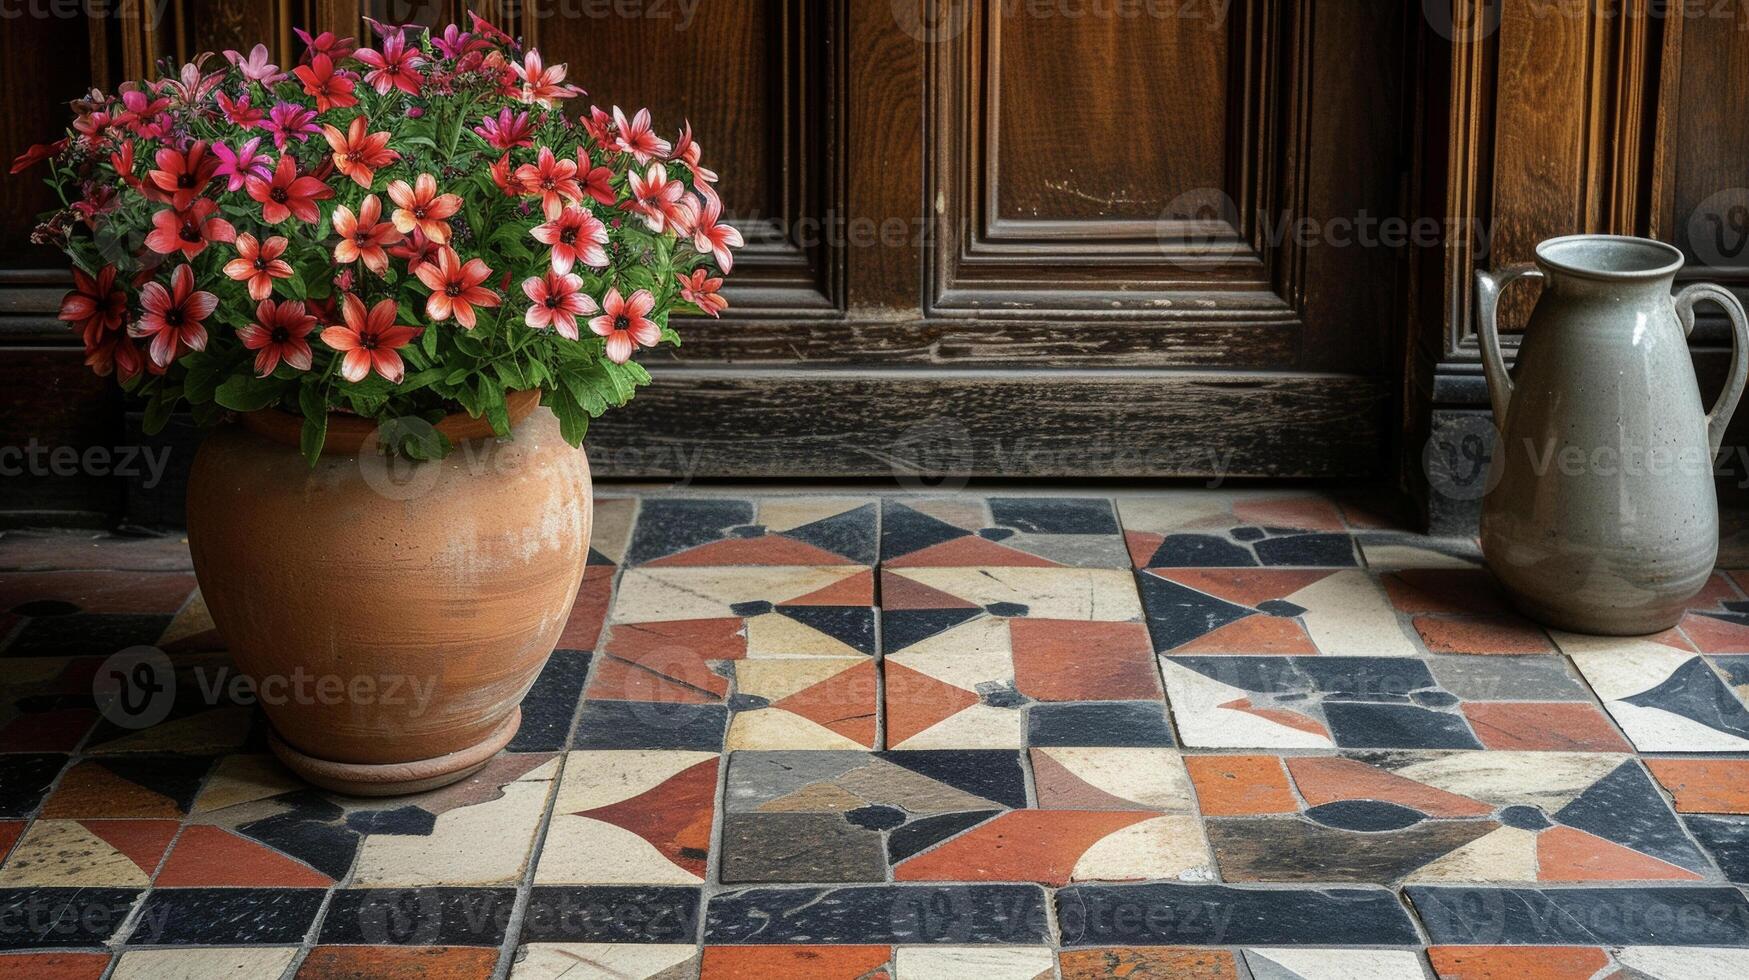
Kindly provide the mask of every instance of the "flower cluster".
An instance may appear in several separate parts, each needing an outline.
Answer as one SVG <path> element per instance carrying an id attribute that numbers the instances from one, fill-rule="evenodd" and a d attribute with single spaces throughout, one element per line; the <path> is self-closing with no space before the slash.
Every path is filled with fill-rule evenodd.
<path id="1" fill-rule="evenodd" d="M 74 261 L 74 284 L 59 312 L 83 337 L 87 365 L 147 399 L 147 423 L 161 425 L 178 405 L 188 404 L 199 421 L 275 407 L 303 414 L 305 454 L 319 455 L 330 410 L 381 420 L 438 416 L 459 407 L 507 432 L 506 391 L 539 389 L 573 444 L 581 443 L 589 418 L 625 401 L 649 376 L 632 358 L 639 349 L 677 342 L 671 313 L 719 314 L 727 305 L 719 291 L 743 237 L 722 220 L 722 205 L 689 124 L 671 141 L 658 135 L 647 112 L 597 108 L 568 118 L 560 106 L 583 92 L 534 51 L 476 16 L 469 29 L 375 25 L 375 49 L 332 34 L 297 32 L 306 47 L 300 64 L 283 71 L 264 48 L 199 57 L 157 81 L 125 83 L 114 96 L 95 91 L 72 104 L 76 115 L 65 139 L 34 147 L 14 162 L 13 173 L 46 160 L 65 207 L 45 215 L 35 239 L 62 247 Z M 408 445 L 414 455 L 440 455 L 447 445 Z"/>

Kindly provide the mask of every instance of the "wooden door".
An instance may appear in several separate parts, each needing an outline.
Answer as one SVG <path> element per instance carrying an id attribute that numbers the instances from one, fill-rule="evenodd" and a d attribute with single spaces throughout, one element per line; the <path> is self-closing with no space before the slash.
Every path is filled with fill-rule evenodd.
<path id="1" fill-rule="evenodd" d="M 601 477 L 1223 476 L 1365 476 L 1385 471 L 1389 409 L 1399 382 L 1400 200 L 1408 169 L 1409 69 L 1418 22 L 1397 0 L 537 0 L 472 5 L 538 46 L 590 92 L 579 104 L 648 106 L 665 132 L 691 119 L 746 247 L 730 283 L 728 315 L 684 325 L 685 347 L 649 357 L 657 384 L 591 429 L 590 454 Z M 111 18 L 8 24 L 6 154 L 47 136 L 87 78 L 106 87 L 142 73 L 153 60 L 265 41 L 282 60 L 296 52 L 293 23 L 368 37 L 361 17 L 443 24 L 462 13 L 454 0 L 281 0 L 258 4 L 127 0 Z M 83 375 L 75 345 L 51 318 L 65 268 L 56 255 L 5 246 L 12 349 L 0 354 L 5 372 L 32 373 L 51 361 L 65 427 L 121 429 L 119 400 Z M 42 195 L 8 185 L 5 241 L 21 241 Z"/>

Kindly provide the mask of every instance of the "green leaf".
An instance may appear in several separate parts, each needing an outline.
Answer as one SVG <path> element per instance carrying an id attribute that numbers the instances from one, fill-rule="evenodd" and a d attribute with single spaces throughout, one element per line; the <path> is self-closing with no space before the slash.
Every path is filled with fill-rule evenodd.
<path id="1" fill-rule="evenodd" d="M 246 374 L 232 376 L 217 387 L 214 392 L 214 399 L 221 405 L 234 411 L 244 412 L 257 411 L 277 403 L 283 394 L 284 384 L 271 378 L 259 379 Z"/>
<path id="2" fill-rule="evenodd" d="M 304 384 L 299 391 L 299 403 L 304 419 L 300 435 L 300 449 L 311 467 L 315 466 L 325 440 L 328 421 L 328 411 L 326 394 L 319 380 L 312 379 Z"/>
<path id="3" fill-rule="evenodd" d="M 166 397 L 162 390 L 153 395 L 144 412 L 142 427 L 146 435 L 154 435 L 162 431 L 168 423 L 174 410 L 176 397 Z"/>
<path id="4" fill-rule="evenodd" d="M 581 445 L 586 435 L 590 420 L 590 414 L 579 405 L 568 390 L 557 390 L 550 393 L 544 401 L 547 406 L 554 414 L 561 426 L 561 436 L 571 446 L 576 447 Z"/>
<path id="5" fill-rule="evenodd" d="M 496 378 L 481 376 L 479 383 L 480 404 L 484 415 L 491 425 L 496 435 L 500 437 L 508 436 L 510 429 L 510 424 L 505 397 L 505 388 Z"/>

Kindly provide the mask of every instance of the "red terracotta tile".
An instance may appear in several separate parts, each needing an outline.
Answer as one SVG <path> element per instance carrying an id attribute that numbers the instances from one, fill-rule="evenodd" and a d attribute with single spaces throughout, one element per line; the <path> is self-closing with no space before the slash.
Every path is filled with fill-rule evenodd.
<path id="1" fill-rule="evenodd" d="M 194 575 L 183 572 L 81 571 L 0 572 L 0 609 L 10 610 L 28 602 L 49 601 L 69 603 L 84 612 L 144 614 L 170 614 L 181 608 L 195 588 Z"/>
<path id="2" fill-rule="evenodd" d="M 885 664 L 886 733 L 888 746 L 898 745 L 911 737 L 979 701 L 975 693 L 940 681 L 897 663 L 889 662 Z"/>
<path id="3" fill-rule="evenodd" d="M 1320 651 L 1300 623 L 1294 619 L 1258 614 L 1236 621 L 1172 649 L 1173 654 L 1318 655 Z"/>
<path id="4" fill-rule="evenodd" d="M 1145 568 L 1164 541 L 1164 535 L 1150 532 L 1126 531 L 1124 536 L 1127 549 L 1134 568 Z"/>
<path id="5" fill-rule="evenodd" d="M 1285 760 L 1295 785 L 1310 807 L 1343 800 L 1370 800 L 1399 804 L 1416 810 L 1431 817 L 1451 818 L 1484 816 L 1494 812 L 1492 805 L 1430 786 L 1355 760 L 1331 757 L 1296 757 Z"/>
<path id="6" fill-rule="evenodd" d="M 1340 513 L 1332 502 L 1320 497 L 1306 496 L 1266 500 L 1244 500 L 1235 502 L 1232 509 L 1237 523 L 1270 527 L 1282 527 L 1313 531 L 1341 531 L 1345 529 Z"/>
<path id="7" fill-rule="evenodd" d="M 818 566 L 856 564 L 850 559 L 802 541 L 776 535 L 767 535 L 755 538 L 729 538 L 697 546 L 678 553 L 646 562 L 644 567 L 773 566 Z"/>
<path id="8" fill-rule="evenodd" d="M 26 821 L 18 820 L 0 821 L 0 861 L 4 860 L 25 829 Z"/>
<path id="9" fill-rule="evenodd" d="M 1152 818 L 1156 814 L 1141 812 L 1044 810 L 1014 810 L 1002 814 L 926 852 L 899 863 L 894 869 L 894 880 L 963 882 L 976 881 L 1033 882 L 1060 887 L 1068 883 L 1079 857 L 1100 840 L 1124 828 Z"/>
<path id="10" fill-rule="evenodd" d="M 870 569 L 847 577 L 822 589 L 782 602 L 786 606 L 875 606 L 874 571 Z"/>
<path id="11" fill-rule="evenodd" d="M 1220 949 L 1165 947 L 1114 947 L 1065 950 L 1058 955 L 1062 980 L 1232 980 L 1239 975 L 1233 953 Z"/>
<path id="12" fill-rule="evenodd" d="M 705 876 L 716 795 L 718 760 L 710 759 L 687 768 L 641 794 L 592 810 L 580 811 L 577 815 L 605 822 L 632 832 L 647 841 L 676 866 L 701 878 Z"/>
<path id="13" fill-rule="evenodd" d="M 1278 757 L 1269 755 L 1186 755 L 1184 760 L 1198 796 L 1199 807 L 1205 816 L 1236 816 L 1297 813 L 1299 807 Z"/>
<path id="14" fill-rule="evenodd" d="M 1332 737 L 1330 731 L 1319 721 L 1298 711 L 1288 709 L 1258 706 L 1246 697 L 1223 703 L 1217 707 L 1247 713 L 1291 729 L 1326 738 Z"/>
<path id="15" fill-rule="evenodd" d="M 395 946 L 320 946 L 311 949 L 296 974 L 297 980 L 350 980 L 367 977 L 377 980 L 483 980 L 493 975 L 500 953 L 496 948 Z"/>
<path id="16" fill-rule="evenodd" d="M 1555 649 L 1545 634 L 1533 624 L 1517 616 L 1470 616 L 1420 615 L 1413 618 L 1414 626 L 1429 650 L 1435 653 L 1520 655 L 1527 654 L 1553 654 Z"/>
<path id="17" fill-rule="evenodd" d="M 1029 697 L 1044 701 L 1144 700 L 1164 696 L 1146 625 L 1137 623 L 1089 622 L 1015 618 L 1009 625 L 1017 690 Z"/>
<path id="18" fill-rule="evenodd" d="M 260 843 L 238 836 L 218 827 L 195 825 L 185 829 L 155 883 L 158 887 L 213 887 L 236 886 L 265 887 L 326 887 L 333 884 L 333 879 Z"/>
<path id="19" fill-rule="evenodd" d="M 1731 759 L 1645 759 L 1645 763 L 1659 783 L 1673 796 L 1676 810 L 1686 813 L 1712 813 L 1749 815 L 1749 760 Z"/>
<path id="20" fill-rule="evenodd" d="M 1439 980 L 1590 980 L 1609 964 L 1609 958 L 1603 949 L 1588 947 L 1539 946 L 1534 947 L 1477 946 L 1433 946 L 1426 951 Z"/>
<path id="21" fill-rule="evenodd" d="M 595 651 L 612 601 L 613 577 L 617 569 L 613 566 L 591 565 L 587 567 L 569 618 L 556 646 L 560 649 Z"/>
<path id="22" fill-rule="evenodd" d="M 1633 749 L 1614 727 L 1608 718 L 1592 704 L 1580 702 L 1465 702 L 1460 709 L 1486 748 L 1497 750 L 1629 752 Z"/>
<path id="23" fill-rule="evenodd" d="M 885 566 L 893 568 L 921 567 L 1059 567 L 1059 563 L 1015 549 L 1004 546 L 975 535 L 970 535 L 948 540 L 885 562 Z"/>
<path id="24" fill-rule="evenodd" d="M 80 707 L 67 707 L 52 710 L 21 714 L 0 728 L 0 752 L 71 752 L 101 716 L 95 709 Z"/>
<path id="25" fill-rule="evenodd" d="M 60 782 L 45 802 L 41 816 L 51 818 L 179 818 L 182 812 L 176 801 L 117 775 L 97 762 L 79 762 L 62 775 Z"/>
<path id="26" fill-rule="evenodd" d="M 878 678 L 875 664 L 872 659 L 857 664 L 803 690 L 774 702 L 773 707 L 795 713 L 870 748 L 874 747 L 879 697 Z"/>
<path id="27" fill-rule="evenodd" d="M 1708 653 L 1749 653 L 1749 627 L 1701 613 L 1690 613 L 1685 615 L 1679 626 L 1682 634 L 1700 651 Z"/>
<path id="28" fill-rule="evenodd" d="M 181 825 L 175 820 L 84 820 L 79 822 L 85 829 L 126 857 L 148 876 L 155 871 Z"/>
<path id="29" fill-rule="evenodd" d="M 881 571 L 881 609 L 977 609 L 978 604 L 891 572 Z"/>
<path id="30" fill-rule="evenodd" d="M 1284 598 L 1333 574 L 1332 569 L 1248 569 L 1204 568 L 1200 569 L 1163 569 L 1152 572 L 1159 577 L 1243 606 L 1253 607 L 1267 600 Z"/>
<path id="31" fill-rule="evenodd" d="M 811 980 L 886 980 L 893 950 L 887 946 L 707 946 L 703 952 L 700 980 L 777 980 L 784 977 L 807 977 Z"/>
<path id="32" fill-rule="evenodd" d="M 713 669 L 710 662 L 744 658 L 746 642 L 742 620 L 734 618 L 710 619 L 615 625 L 602 645 L 604 655 L 592 676 L 588 696 L 601 699 L 695 703 L 719 701 L 728 694 L 729 681 Z"/>
<path id="33" fill-rule="evenodd" d="M 596 664 L 588 685 L 588 697 L 597 700 L 630 701 L 683 704 L 720 703 L 726 692 L 727 682 L 724 678 L 721 683 L 722 691 L 705 691 L 679 682 L 658 672 L 604 656 Z M 710 682 L 714 688 L 717 682 Z"/>
<path id="34" fill-rule="evenodd" d="M 98 980 L 107 968 L 110 958 L 108 953 L 0 953 L 0 977 L 34 980 Z"/>
<path id="35" fill-rule="evenodd" d="M 1579 830 L 1556 825 L 1537 835 L 1537 856 L 1540 880 L 1547 882 L 1588 881 L 1699 880 L 1702 875 Z"/>
<path id="36" fill-rule="evenodd" d="M 1388 573 L 1381 580 L 1391 601 L 1400 611 L 1408 613 L 1465 613 L 1487 615 L 1506 615 L 1512 613 L 1510 602 L 1489 573 L 1481 569 L 1440 569 L 1411 569 Z"/>

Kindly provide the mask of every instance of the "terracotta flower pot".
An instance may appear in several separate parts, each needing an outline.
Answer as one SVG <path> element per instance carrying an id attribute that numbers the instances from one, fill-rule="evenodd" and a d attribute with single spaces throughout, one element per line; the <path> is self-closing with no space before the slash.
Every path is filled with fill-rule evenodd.
<path id="1" fill-rule="evenodd" d="M 589 471 L 584 453 L 563 443 L 557 421 L 532 392 L 512 395 L 513 439 L 494 440 L 485 422 L 454 415 L 438 425 L 457 447 L 445 460 L 413 463 L 377 454 L 373 424 L 353 417 L 332 416 L 323 456 L 312 470 L 296 449 L 300 419 L 275 410 L 247 415 L 210 436 L 197 454 L 188 489 L 189 542 L 200 588 L 239 669 L 251 677 L 273 728 L 272 749 L 287 765 L 317 786 L 355 795 L 396 795 L 442 786 L 475 772 L 510 741 L 521 721 L 519 703 L 543 667 L 565 624 L 584 573 L 592 517 Z"/>

